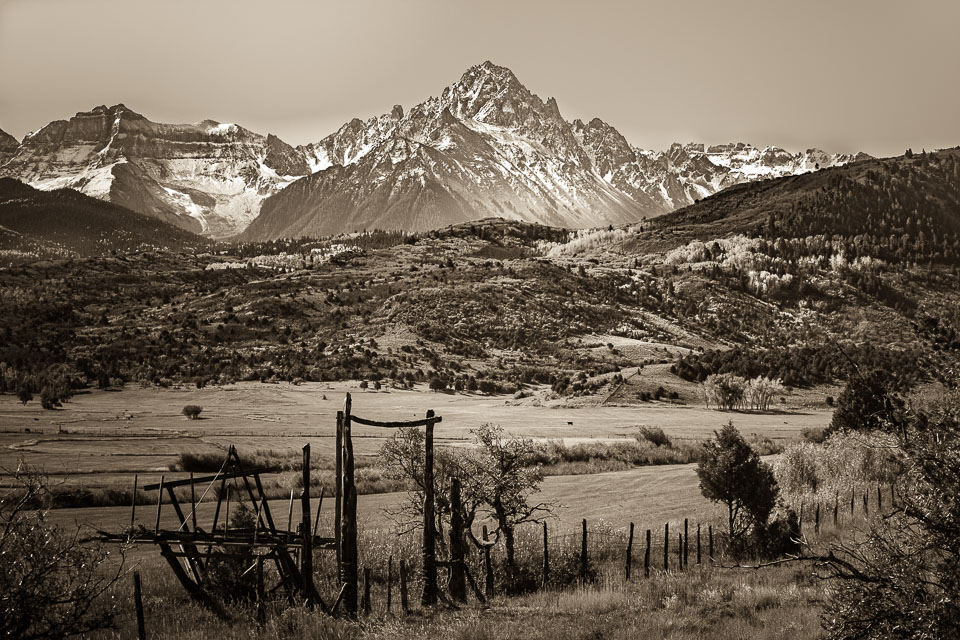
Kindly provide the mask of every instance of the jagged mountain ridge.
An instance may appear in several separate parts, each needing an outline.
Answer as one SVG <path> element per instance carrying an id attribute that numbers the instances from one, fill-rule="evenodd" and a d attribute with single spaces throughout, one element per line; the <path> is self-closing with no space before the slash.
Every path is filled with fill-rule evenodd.
<path id="1" fill-rule="evenodd" d="M 100 106 L 64 121 L 56 121 L 27 136 L 0 169 L 0 175 L 15 177 L 41 189 L 75 188 L 83 193 L 165 220 L 188 230 L 216 237 L 231 235 L 243 229 L 258 214 L 261 200 L 296 178 L 310 173 L 303 155 L 273 135 L 263 136 L 238 126 L 207 120 L 194 124 L 163 124 L 154 122 L 120 104 L 112 107 Z"/>
<path id="2" fill-rule="evenodd" d="M 247 230 L 243 237 L 258 240 L 288 235 L 325 234 L 369 228 L 418 230 L 492 216 L 572 227 L 619 224 L 675 210 L 729 186 L 761 178 L 791 175 L 861 159 L 813 150 L 795 154 L 776 147 L 758 148 L 742 143 L 724 145 L 676 144 L 664 151 L 648 151 L 632 145 L 613 127 L 600 120 L 566 122 L 554 98 L 544 101 L 527 89 L 509 69 L 487 62 L 468 69 L 456 83 L 405 113 L 399 104 L 390 112 L 364 121 L 355 118 L 321 141 L 294 148 L 273 135 L 264 136 L 235 125 L 206 120 L 190 125 L 157 124 L 121 105 L 101 107 L 46 126 L 17 143 L 0 135 L 0 174 L 15 177 L 41 189 L 70 187 L 213 237 L 227 237 Z"/>

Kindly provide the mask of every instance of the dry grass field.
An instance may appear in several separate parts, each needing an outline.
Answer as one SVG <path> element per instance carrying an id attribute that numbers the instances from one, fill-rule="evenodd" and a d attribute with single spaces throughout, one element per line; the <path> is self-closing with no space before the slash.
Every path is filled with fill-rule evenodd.
<path id="1" fill-rule="evenodd" d="M 57 484 L 89 488 L 131 488 L 135 473 L 142 484 L 187 475 L 169 469 L 180 453 L 224 452 L 234 443 L 242 455 L 266 451 L 294 455 L 309 441 L 316 459 L 332 458 L 336 414 L 347 390 L 354 395 L 354 413 L 374 419 L 413 419 L 432 407 L 444 420 L 436 429 L 438 445 L 464 444 L 472 429 L 490 421 L 502 425 L 509 433 L 539 439 L 558 439 L 568 443 L 632 439 L 639 424 L 660 427 L 674 440 L 706 438 L 729 419 L 743 432 L 782 441 L 796 439 L 804 428 L 824 426 L 829 420 L 829 411 L 808 404 L 801 393 L 790 398 L 787 410 L 777 413 L 722 413 L 691 405 L 649 402 L 638 406 L 598 406 L 603 399 L 595 397 L 593 406 L 544 406 L 537 396 L 520 400 L 502 396 L 433 393 L 427 390 L 363 390 L 354 382 L 304 385 L 246 383 L 201 389 L 143 389 L 129 385 L 122 391 L 94 391 L 73 397 L 60 411 L 43 411 L 35 402 L 23 407 L 10 396 L 0 396 L 0 466 L 12 470 L 21 460 L 45 470 Z M 549 477 L 544 481 L 542 499 L 557 504 L 558 528 L 572 528 L 583 518 L 606 521 L 616 528 L 633 521 L 659 527 L 667 520 L 678 522 L 685 517 L 702 522 L 712 517 L 712 507 L 701 497 L 692 465 L 666 465 L 599 474 Z M 58 522 L 87 524 L 100 528 L 125 526 L 130 514 L 126 506 L 54 510 L 52 517 Z M 383 510 L 403 499 L 403 493 L 360 495 L 359 508 L 365 528 L 389 528 L 392 524 Z M 359 458 L 372 463 L 383 440 L 392 435 L 390 431 L 357 425 L 354 442 Z M 187 403 L 204 407 L 200 420 L 190 421 L 180 413 Z M 198 507 L 199 518 L 212 519 L 212 503 Z M 286 500 L 274 500 L 275 513 L 287 514 Z M 148 507 L 138 507 L 145 521 L 154 516 Z M 172 509 L 165 514 L 173 523 Z"/>

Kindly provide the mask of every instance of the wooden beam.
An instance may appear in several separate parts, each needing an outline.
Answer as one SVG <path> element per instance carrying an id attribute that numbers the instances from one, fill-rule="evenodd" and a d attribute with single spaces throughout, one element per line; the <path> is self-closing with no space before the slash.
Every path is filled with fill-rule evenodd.
<path id="1" fill-rule="evenodd" d="M 353 415 L 351 421 L 361 425 L 385 428 L 404 428 L 426 426 L 442 422 L 442 416 L 432 416 L 432 410 L 426 418 L 412 421 L 380 421 L 363 418 Z"/>
<path id="2" fill-rule="evenodd" d="M 239 478 L 249 474 L 258 473 L 271 473 L 276 471 L 276 469 L 270 468 L 259 468 L 248 471 L 238 471 L 222 473 L 215 475 L 203 476 L 194 478 L 193 482 L 198 484 L 212 482 L 218 479 L 226 479 Z M 192 481 L 188 478 L 179 480 L 163 482 L 163 486 L 177 487 L 190 485 Z M 160 488 L 161 484 L 157 483 L 143 486 L 143 491 L 150 491 Z"/>

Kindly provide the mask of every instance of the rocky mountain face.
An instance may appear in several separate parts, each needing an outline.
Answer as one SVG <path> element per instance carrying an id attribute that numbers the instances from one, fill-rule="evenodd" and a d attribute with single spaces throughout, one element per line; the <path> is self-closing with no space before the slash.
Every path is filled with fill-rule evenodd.
<path id="1" fill-rule="evenodd" d="M 372 228 L 422 230 L 494 216 L 567 227 L 585 227 L 632 222 L 663 211 L 651 199 L 627 195 L 602 178 L 593 160 L 551 98 L 546 103 L 523 86 L 510 70 L 488 63 L 467 70 L 458 82 L 404 114 L 401 108 L 363 123 L 355 120 L 311 149 L 313 165 L 326 167 L 265 201 L 260 215 L 243 235 L 248 239 L 265 239 L 304 235 L 321 235 Z"/>
<path id="2" fill-rule="evenodd" d="M 16 151 L 19 146 L 19 142 L 11 135 L 0 129 L 0 165 L 7 161 Z"/>
<path id="3" fill-rule="evenodd" d="M 733 185 L 756 180 L 799 174 L 871 158 L 866 154 L 828 154 L 816 148 L 794 153 L 772 146 L 761 149 L 745 143 L 736 143 L 708 146 L 701 143 L 675 144 L 665 151 L 644 150 L 630 145 L 616 129 L 599 119 L 595 119 L 586 124 L 579 120 L 573 121 L 573 128 L 579 140 L 592 155 L 605 179 L 612 185 L 634 197 L 640 194 L 651 199 L 665 212 L 681 208 Z"/>
<path id="4" fill-rule="evenodd" d="M 321 141 L 294 148 L 273 135 L 264 136 L 235 125 L 208 120 L 184 125 L 154 123 L 122 105 L 96 108 L 65 121 L 54 121 L 18 143 L 12 136 L 0 135 L 0 176 L 11 176 L 44 190 L 69 187 L 215 238 L 237 235 L 251 241 L 303 235 L 324 235 L 373 228 L 415 231 L 491 217 L 577 228 L 628 223 L 677 209 L 736 184 L 837 166 L 868 156 L 830 155 L 815 149 L 799 153 L 738 143 L 706 147 L 702 144 L 675 144 L 665 151 L 648 151 L 632 145 L 613 127 L 599 119 L 566 121 L 553 97 L 545 101 L 528 90 L 509 69 L 487 62 L 468 69 L 456 83 L 406 112 L 401 106 L 364 121 L 355 118 Z"/>
<path id="5" fill-rule="evenodd" d="M 153 122 L 120 104 L 79 113 L 69 120 L 52 122 L 35 133 L 29 134 L 0 168 L 0 175 L 12 176 L 44 190 L 68 187 L 215 238 L 232 235 L 244 229 L 258 213 L 262 200 L 310 170 L 302 154 L 274 136 L 262 136 L 238 126 L 206 120 L 196 124 L 162 124 Z"/>

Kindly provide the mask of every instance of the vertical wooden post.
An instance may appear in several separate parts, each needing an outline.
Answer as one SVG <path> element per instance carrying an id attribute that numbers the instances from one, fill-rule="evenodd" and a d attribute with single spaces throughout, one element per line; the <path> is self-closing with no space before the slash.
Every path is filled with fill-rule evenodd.
<path id="1" fill-rule="evenodd" d="M 388 559 L 387 593 L 386 608 L 387 613 L 391 613 L 392 599 L 393 564 L 393 557 L 391 553 Z"/>
<path id="2" fill-rule="evenodd" d="M 309 608 L 313 607 L 314 603 L 313 564 L 313 538 L 310 527 L 311 523 L 310 485 L 311 481 L 311 452 L 310 443 L 303 445 L 302 476 L 303 489 L 301 496 L 301 508 L 302 512 L 301 525 L 302 540 L 301 561 L 301 571 L 304 594 Z"/>
<path id="3" fill-rule="evenodd" d="M 197 532 L 197 519 L 196 508 L 197 508 L 195 491 L 194 480 L 194 473 L 190 472 L 190 486 L 191 508 L 192 531 Z"/>
<path id="4" fill-rule="evenodd" d="M 686 517 L 684 520 L 683 545 L 683 565 L 685 568 L 688 564 L 688 553 L 689 541 L 688 520 Z"/>
<path id="5" fill-rule="evenodd" d="M 895 493 L 894 482 L 891 482 L 889 486 L 890 490 L 890 494 L 891 506 L 895 507 L 896 502 L 895 501 Z"/>
<path id="6" fill-rule="evenodd" d="M 364 615 L 369 615 L 371 610 L 371 571 L 369 567 L 364 567 L 363 574 L 363 591 L 362 608 Z"/>
<path id="7" fill-rule="evenodd" d="M 882 502 L 881 487 L 879 483 L 878 483 L 876 488 L 877 492 L 877 513 L 882 515 Z"/>
<path id="8" fill-rule="evenodd" d="M 161 511 L 163 492 L 164 477 L 165 476 L 161 475 L 160 484 L 158 491 L 158 498 L 155 529 L 155 534 L 159 534 L 160 519 L 161 515 Z"/>
<path id="9" fill-rule="evenodd" d="M 684 543 L 684 538 L 683 534 L 678 532 L 678 547 L 677 551 L 678 555 L 678 561 L 679 569 L 683 571 L 684 565 L 684 555 L 683 551 Z"/>
<path id="10" fill-rule="evenodd" d="M 546 521 L 542 522 L 543 532 L 543 554 L 542 577 L 542 587 L 546 587 L 549 582 L 549 559 L 548 536 L 548 530 Z"/>
<path id="11" fill-rule="evenodd" d="M 455 603 L 465 603 L 467 599 L 466 570 L 466 544 L 462 514 L 461 493 L 461 484 L 459 478 L 454 478 L 451 487 L 450 504 L 451 508 L 449 538 L 450 569 L 449 590 L 451 598 Z"/>
<path id="12" fill-rule="evenodd" d="M 400 585 L 401 607 L 403 614 L 409 613 L 407 580 L 407 569 L 405 559 L 400 559 Z"/>
<path id="13" fill-rule="evenodd" d="M 132 497 L 131 505 L 131 509 L 130 526 L 128 536 L 128 542 L 132 538 L 134 530 L 135 524 L 135 514 L 137 494 L 138 480 L 138 475 L 135 474 Z"/>
<path id="14" fill-rule="evenodd" d="M 438 594 L 435 540 L 435 525 L 434 466 L 434 449 L 433 445 L 434 423 L 431 419 L 435 416 L 433 410 L 427 410 L 426 415 L 424 473 L 424 489 L 423 564 L 422 568 L 423 588 L 421 603 L 424 607 L 436 605 Z"/>
<path id="15" fill-rule="evenodd" d="M 663 561 L 664 569 L 666 572 L 669 568 L 669 523 L 665 523 L 664 543 L 663 556 Z"/>
<path id="16" fill-rule="evenodd" d="M 650 572 L 651 541 L 651 530 L 647 528 L 646 533 L 646 543 L 644 557 L 644 574 L 645 578 L 649 578 Z"/>
<path id="17" fill-rule="evenodd" d="M 335 508 L 334 523 L 337 577 L 338 583 L 343 583 L 342 570 L 341 528 L 342 514 L 343 473 L 342 469 L 343 453 L 343 442 L 342 438 L 343 426 L 343 411 L 338 411 L 336 420 L 335 461 Z"/>
<path id="18" fill-rule="evenodd" d="M 634 534 L 634 523 L 630 521 L 628 540 L 626 551 L 625 578 L 629 581 L 631 577 L 632 559 L 632 549 Z"/>
<path id="19" fill-rule="evenodd" d="M 863 509 L 864 517 L 869 516 L 869 507 L 868 500 L 869 492 L 866 490 L 864 490 L 863 497 Z"/>
<path id="20" fill-rule="evenodd" d="M 142 598 L 141 581 L 141 577 L 139 571 L 135 571 L 133 575 L 134 593 L 134 597 L 136 613 L 138 640 L 146 640 L 145 621 Z"/>
<path id="21" fill-rule="evenodd" d="M 835 527 L 838 525 L 839 513 L 839 492 L 835 492 L 835 502 L 833 510 L 833 524 Z"/>
<path id="22" fill-rule="evenodd" d="M 855 495 L 855 489 L 851 489 L 850 506 L 850 515 L 852 516 L 854 515 Z"/>
<path id="23" fill-rule="evenodd" d="M 224 521 L 224 531 L 225 533 L 229 530 L 230 526 L 230 501 L 233 485 L 226 485 L 226 501 Z"/>
<path id="24" fill-rule="evenodd" d="M 257 617 L 258 623 L 262 626 L 265 622 L 265 599 L 264 576 L 264 561 L 262 555 L 258 555 L 256 561 L 256 589 Z"/>
<path id="25" fill-rule="evenodd" d="M 697 523 L 697 558 L 696 562 L 698 565 L 701 564 L 701 524 Z"/>
<path id="26" fill-rule="evenodd" d="M 351 410 L 352 400 L 348 392 L 345 399 L 343 414 L 343 490 L 342 503 L 343 513 L 341 523 L 341 559 L 344 582 L 346 586 L 344 593 L 344 605 L 349 616 L 355 618 L 358 612 L 358 576 L 357 519 L 357 497 L 355 483 L 355 469 L 352 439 Z"/>
<path id="27" fill-rule="evenodd" d="M 815 512 L 815 533 L 818 534 L 820 533 L 820 504 L 821 503 L 817 502 Z"/>
<path id="28" fill-rule="evenodd" d="M 483 524 L 482 531 L 484 546 L 483 550 L 484 554 L 485 574 L 485 596 L 489 601 L 494 595 L 494 580 L 491 557 L 491 545 L 489 541 L 489 536 L 487 526 Z"/>
<path id="29" fill-rule="evenodd" d="M 582 523 L 581 552 L 580 553 L 580 572 L 581 578 L 585 577 L 587 573 L 589 559 L 588 561 L 587 534 L 587 520 L 583 518 Z"/>
<path id="30" fill-rule="evenodd" d="M 712 562 L 714 555 L 714 540 L 712 528 L 712 524 L 708 526 L 708 536 L 709 552 L 709 556 Z"/>

